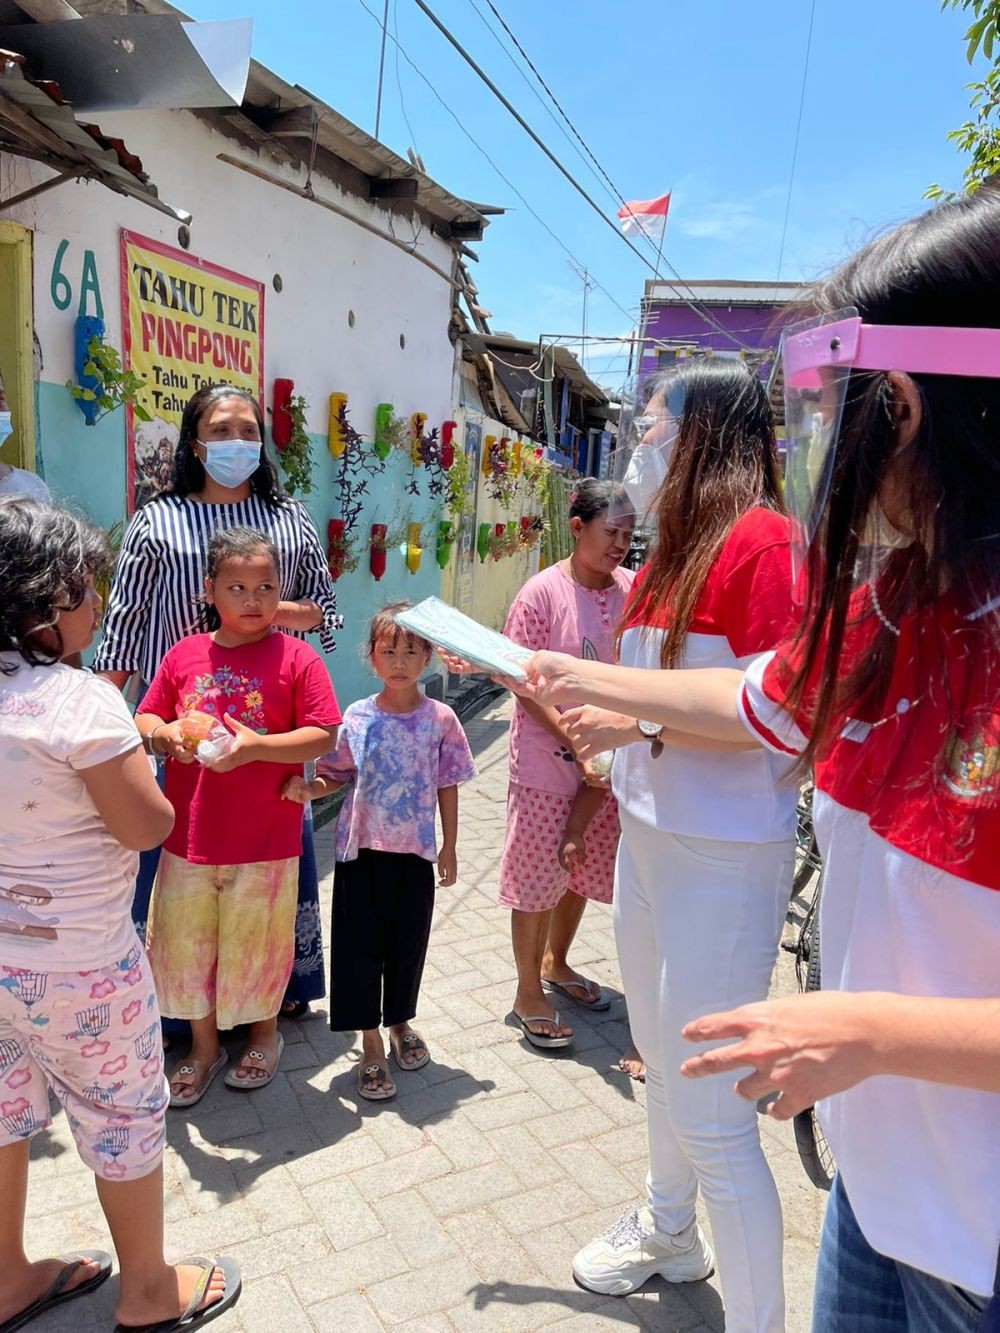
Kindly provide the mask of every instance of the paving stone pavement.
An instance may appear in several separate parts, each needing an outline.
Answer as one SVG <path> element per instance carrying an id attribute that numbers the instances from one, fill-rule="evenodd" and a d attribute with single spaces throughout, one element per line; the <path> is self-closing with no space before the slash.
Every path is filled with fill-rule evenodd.
<path id="1" fill-rule="evenodd" d="M 172 1257 L 227 1251 L 243 1265 L 245 1289 L 238 1307 L 211 1325 L 219 1333 L 376 1333 L 559 1329 L 563 1333 L 633 1328 L 674 1333 L 718 1333 L 724 1326 L 717 1280 L 672 1287 L 656 1278 L 642 1293 L 623 1299 L 601 1297 L 575 1287 L 568 1265 L 573 1251 L 616 1219 L 623 1205 L 641 1196 L 645 1160 L 644 1091 L 615 1068 L 628 1033 L 609 908 L 589 905 L 572 959 L 615 993 L 609 1012 L 584 1016 L 574 1008 L 575 1048 L 571 1053 L 538 1054 L 503 1023 L 515 989 L 507 915 L 493 902 L 505 815 L 507 701 L 498 701 L 466 727 L 481 773 L 460 795 L 459 885 L 439 893 L 418 1021 L 434 1059 L 422 1072 L 400 1074 L 398 1099 L 382 1106 L 358 1101 L 353 1074 L 359 1047 L 329 1030 L 322 1005 L 303 1023 L 283 1023 L 286 1045 L 280 1073 L 269 1087 L 251 1095 L 226 1089 L 220 1079 L 191 1113 L 168 1113 L 166 1239 Z M 81 1166 L 62 1115 L 34 1141 L 26 1240 L 32 1256 L 109 1243 L 90 1174 Z M 761 1118 L 762 1135 L 784 1205 L 788 1333 L 807 1333 L 822 1196 L 808 1182 L 797 1159 L 791 1127 Z M 110 1329 L 116 1278 L 98 1292 L 35 1321 L 38 1333 Z M 331 827 L 318 836 L 326 920 L 332 879 Z M 783 992 L 795 986 L 789 954 L 782 954 L 774 988 Z"/>

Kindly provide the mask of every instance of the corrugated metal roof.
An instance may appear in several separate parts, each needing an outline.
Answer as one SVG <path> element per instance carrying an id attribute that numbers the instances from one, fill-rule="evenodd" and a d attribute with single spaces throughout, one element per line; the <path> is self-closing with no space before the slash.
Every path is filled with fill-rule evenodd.
<path id="1" fill-rule="evenodd" d="M 191 221 L 189 214 L 160 200 L 156 187 L 142 169 L 141 160 L 129 152 L 122 140 L 102 136 L 98 126 L 77 121 L 71 106 L 63 101 L 57 85 L 44 82 L 33 82 L 26 78 L 14 53 L 0 52 L 0 149 L 33 158 L 61 172 L 79 168 L 79 177 L 96 180 L 119 193 L 135 198 L 183 222 Z M 5 99 L 9 107 L 4 115 Z"/>

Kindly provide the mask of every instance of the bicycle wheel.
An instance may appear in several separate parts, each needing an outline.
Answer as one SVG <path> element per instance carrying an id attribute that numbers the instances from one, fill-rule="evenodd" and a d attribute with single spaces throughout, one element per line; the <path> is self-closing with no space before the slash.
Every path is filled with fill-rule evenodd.
<path id="1" fill-rule="evenodd" d="M 823 1134 L 813 1108 L 809 1106 L 794 1117 L 793 1125 L 797 1149 L 805 1171 L 812 1183 L 818 1188 L 829 1191 L 835 1172 L 835 1164 L 832 1152 Z M 796 969 L 800 986 L 807 993 L 821 988 L 820 916 L 819 909 L 822 881 L 820 881 L 800 932 L 796 953 Z M 805 970 L 804 979 L 802 973 L 803 965 Z"/>

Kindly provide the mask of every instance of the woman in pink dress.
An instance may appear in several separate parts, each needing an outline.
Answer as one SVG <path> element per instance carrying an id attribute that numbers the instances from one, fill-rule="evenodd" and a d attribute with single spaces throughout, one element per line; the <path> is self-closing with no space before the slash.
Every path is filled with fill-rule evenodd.
<path id="1" fill-rule="evenodd" d="M 594 1010 L 608 1009 L 611 1000 L 595 982 L 573 971 L 566 958 L 589 898 L 606 904 L 612 900 L 615 856 L 619 835 L 617 808 L 610 791 L 586 831 L 584 856 L 565 869 L 559 856 L 570 811 L 583 781 L 600 781 L 595 771 L 579 763 L 557 709 L 517 697 L 510 733 L 507 824 L 501 865 L 499 903 L 511 910 L 511 934 L 519 984 L 508 1021 L 520 1028 L 527 1041 L 540 1048 L 566 1047 L 572 1043 L 572 1032 L 550 999 L 551 994 Z M 614 663 L 616 633 L 634 575 L 621 564 L 631 545 L 634 518 L 609 520 L 613 483 L 587 478 L 570 495 L 570 531 L 575 545 L 572 555 L 527 580 L 510 609 L 504 633 L 529 649 L 555 649 L 585 659 Z"/>

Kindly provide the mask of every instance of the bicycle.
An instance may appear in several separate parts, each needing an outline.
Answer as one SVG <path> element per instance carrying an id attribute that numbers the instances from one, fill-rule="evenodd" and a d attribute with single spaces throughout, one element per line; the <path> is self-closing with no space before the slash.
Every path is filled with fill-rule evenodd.
<path id="1" fill-rule="evenodd" d="M 794 942 L 782 946 L 795 955 L 796 977 L 800 991 L 807 992 L 821 989 L 820 921 L 819 910 L 822 886 L 822 863 L 812 822 L 812 786 L 806 786 L 800 795 L 797 817 L 797 854 L 793 885 L 793 898 L 802 898 L 813 886 Z M 815 1116 L 813 1107 L 808 1107 L 794 1117 L 793 1126 L 797 1149 L 805 1171 L 812 1183 L 818 1188 L 829 1191 L 835 1172 L 833 1155 Z"/>

